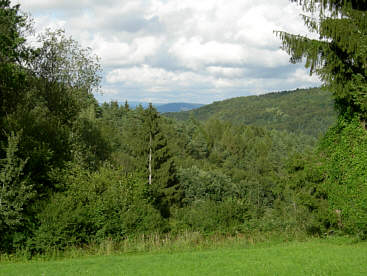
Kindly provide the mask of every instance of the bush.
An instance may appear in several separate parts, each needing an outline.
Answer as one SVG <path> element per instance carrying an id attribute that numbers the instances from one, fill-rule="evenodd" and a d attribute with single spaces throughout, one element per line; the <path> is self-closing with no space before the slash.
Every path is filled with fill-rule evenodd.
<path id="1" fill-rule="evenodd" d="M 173 231 L 181 231 L 183 230 L 198 231 L 202 233 L 208 233 L 221 231 L 226 232 L 232 232 L 239 228 L 245 221 L 247 208 L 242 202 L 238 200 L 227 199 L 221 202 L 218 202 L 210 200 L 197 200 L 190 205 L 180 209 L 176 209 L 173 213 L 172 220 L 174 224 Z"/>
<path id="2" fill-rule="evenodd" d="M 13 133 L 8 136 L 8 143 L 0 151 L 4 150 L 5 154 L 4 158 L 0 159 L 0 244 L 0 251 L 10 251 L 15 247 L 21 246 L 29 233 L 30 223 L 31 218 L 29 212 L 30 206 L 32 201 L 36 196 L 32 182 L 28 175 L 24 175 L 24 168 L 28 160 L 23 160 L 17 156 L 18 152 L 18 145 L 20 136 Z"/>
<path id="3" fill-rule="evenodd" d="M 190 204 L 197 200 L 205 200 L 222 201 L 227 198 L 231 198 L 238 197 L 239 191 L 237 185 L 232 182 L 230 177 L 229 177 L 218 170 L 209 171 L 205 171 L 194 166 L 186 169 L 181 169 L 179 172 L 179 179 L 181 187 L 184 192 L 184 203 Z"/>
<path id="4" fill-rule="evenodd" d="M 144 190 L 143 181 L 137 176 L 123 176 L 119 170 L 108 168 L 103 168 L 94 173 L 89 173 L 80 169 L 74 168 L 66 178 L 70 183 L 65 192 L 55 194 L 46 205 L 43 210 L 38 216 L 40 226 L 37 230 L 34 238 L 31 242 L 33 247 L 42 251 L 52 248 L 63 248 L 69 245 L 80 245 L 95 241 L 99 242 L 108 238 L 121 239 L 127 236 L 142 233 L 163 231 L 165 224 L 158 211 L 151 206 L 144 198 Z"/>

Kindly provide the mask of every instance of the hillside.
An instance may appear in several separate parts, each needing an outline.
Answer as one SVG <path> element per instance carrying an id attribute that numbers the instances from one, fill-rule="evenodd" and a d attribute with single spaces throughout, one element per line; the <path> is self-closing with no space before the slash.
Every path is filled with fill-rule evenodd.
<path id="1" fill-rule="evenodd" d="M 283 130 L 310 135 L 317 137 L 336 121 L 336 113 L 333 107 L 333 101 L 330 93 L 318 88 L 312 88 L 310 89 L 299 89 L 292 91 L 277 92 L 256 96 L 239 97 L 213 103 L 194 110 L 189 111 L 165 114 L 166 116 L 180 120 L 188 120 L 191 116 L 200 121 L 204 121 L 213 118 L 229 121 L 236 124 L 241 124 L 262 126 L 279 130 Z"/>

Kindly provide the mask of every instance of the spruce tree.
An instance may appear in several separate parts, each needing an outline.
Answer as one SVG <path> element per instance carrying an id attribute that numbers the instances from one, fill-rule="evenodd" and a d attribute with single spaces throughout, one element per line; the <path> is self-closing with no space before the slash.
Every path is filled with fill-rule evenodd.
<path id="1" fill-rule="evenodd" d="M 150 104 L 148 108 L 142 111 L 141 116 L 142 121 L 141 122 L 139 134 L 136 138 L 140 137 L 140 155 L 142 159 L 142 168 L 147 180 L 147 186 L 148 196 L 152 202 L 152 203 L 161 213 L 163 217 L 169 217 L 169 210 L 171 205 L 179 202 L 181 194 L 179 190 L 178 180 L 175 165 L 168 146 L 167 140 L 161 128 L 161 119 L 156 109 Z"/>
<path id="2" fill-rule="evenodd" d="M 283 49 L 287 51 L 291 56 L 291 62 L 298 62 L 305 58 L 306 60 L 306 67 L 310 69 L 310 74 L 314 73 L 318 75 L 326 88 L 332 92 L 335 100 L 337 110 L 342 118 L 349 119 L 357 115 L 364 126 L 367 118 L 367 17 L 366 13 L 367 7 L 367 0 L 291 0 L 291 2 L 297 2 L 309 15 L 303 15 L 303 19 L 310 31 L 319 35 L 319 39 L 312 39 L 305 36 L 297 35 L 278 31 L 276 32 L 283 42 Z"/>
<path id="3" fill-rule="evenodd" d="M 323 82 L 325 87 L 332 92 L 339 115 L 339 120 L 336 126 L 330 129 L 321 141 L 320 150 L 323 165 L 324 185 L 328 200 L 330 224 L 348 233 L 357 234 L 363 238 L 367 238 L 367 211 L 366 207 L 367 197 L 366 149 L 367 145 L 366 133 L 367 105 L 367 0 L 298 0 L 304 11 L 310 12 L 311 16 L 303 16 L 305 23 L 312 32 L 319 34 L 319 39 L 311 39 L 303 36 L 290 34 L 283 32 L 277 32 L 283 42 L 283 47 L 291 56 L 291 61 L 296 62 L 306 58 L 306 67 L 319 76 Z"/>

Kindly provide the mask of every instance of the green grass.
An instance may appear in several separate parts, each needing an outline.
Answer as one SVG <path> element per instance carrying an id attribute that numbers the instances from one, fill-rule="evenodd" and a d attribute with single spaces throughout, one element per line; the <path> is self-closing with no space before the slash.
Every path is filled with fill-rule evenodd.
<path id="1" fill-rule="evenodd" d="M 117 256 L 98 256 L 81 257 L 73 259 L 64 259 L 52 261 L 30 261 L 26 263 L 6 263 L 0 264 L 0 275 L 367 275 L 367 242 L 354 243 L 346 239 L 321 240 L 314 239 L 309 241 L 276 242 L 264 242 L 253 245 L 247 243 L 214 249 L 199 249 L 188 251 L 170 253 L 166 252 L 130 253 Z"/>

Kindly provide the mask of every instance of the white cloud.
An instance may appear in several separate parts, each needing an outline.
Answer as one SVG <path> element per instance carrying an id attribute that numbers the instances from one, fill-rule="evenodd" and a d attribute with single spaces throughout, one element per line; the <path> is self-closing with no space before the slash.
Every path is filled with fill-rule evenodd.
<path id="1" fill-rule="evenodd" d="M 117 89 L 104 87 L 101 91 L 102 94 L 107 95 L 118 95 L 119 93 L 119 91 Z"/>
<path id="2" fill-rule="evenodd" d="M 152 98 L 160 102 L 173 101 L 186 101 L 207 102 L 248 93 L 259 93 L 319 85 L 318 79 L 307 75 L 306 71 L 299 66 L 289 64 L 287 54 L 280 50 L 280 40 L 274 35 L 273 30 L 283 30 L 298 34 L 308 33 L 299 15 L 300 7 L 286 0 L 214 0 L 123 0 L 78 0 L 14 0 L 22 5 L 24 9 L 35 14 L 37 31 L 46 27 L 63 28 L 84 46 L 90 46 L 101 58 L 105 71 L 105 76 L 102 89 L 106 92 L 102 96 L 98 96 L 98 100 L 129 97 L 133 100 Z"/>
<path id="3" fill-rule="evenodd" d="M 304 69 L 298 68 L 295 72 L 290 74 L 292 78 L 281 78 L 274 76 L 245 78 L 246 72 L 239 68 L 217 67 L 216 66 L 206 67 L 209 74 L 205 74 L 185 71 L 170 71 L 160 68 L 155 68 L 148 65 L 143 65 L 126 68 L 113 70 L 107 74 L 106 80 L 109 85 L 115 85 L 122 91 L 140 91 L 142 96 L 150 93 L 157 98 L 159 94 L 164 96 L 157 102 L 164 102 L 171 97 L 175 98 L 179 101 L 187 101 L 193 99 L 200 98 L 196 102 L 208 103 L 214 100 L 221 100 L 230 97 L 251 94 L 262 94 L 266 92 L 285 90 L 293 88 L 296 82 L 299 88 L 318 86 L 318 79 L 314 77 L 309 77 Z M 123 101 L 125 94 L 121 94 L 119 98 Z M 166 93 L 170 93 L 169 97 Z"/>
<path id="4" fill-rule="evenodd" d="M 184 67 L 194 69 L 198 69 L 207 65 L 219 65 L 223 64 L 238 65 L 244 64 L 248 56 L 244 48 L 240 45 L 235 44 L 231 43 L 226 43 L 214 41 L 210 41 L 202 44 L 202 39 L 199 37 L 195 37 L 188 40 L 184 38 L 179 40 L 170 48 L 169 53 L 174 55 Z"/>
<path id="5" fill-rule="evenodd" d="M 154 55 L 158 50 L 162 41 L 158 38 L 152 36 L 142 37 L 138 37 L 134 39 L 129 43 L 121 41 L 117 38 L 106 40 L 102 37 L 100 35 L 96 35 L 91 43 L 94 50 L 97 54 L 102 59 L 102 63 L 106 66 L 133 65 L 144 63 L 148 57 L 154 56 Z"/>
<path id="6" fill-rule="evenodd" d="M 205 76 L 191 72 L 174 72 L 159 68 L 154 68 L 147 65 L 140 66 L 136 66 L 122 69 L 116 69 L 108 73 L 106 79 L 108 83 L 119 83 L 131 87 L 135 87 L 144 88 L 153 91 L 168 91 L 174 86 L 177 88 L 184 88 L 196 85 L 200 87 L 205 86 L 210 86 L 214 80 L 212 76 Z"/>
<path id="7" fill-rule="evenodd" d="M 291 76 L 290 80 L 295 83 L 299 83 L 305 82 L 316 85 L 320 82 L 319 78 L 315 75 L 311 75 L 307 73 L 303 69 L 299 68 L 292 73 Z"/>
<path id="8" fill-rule="evenodd" d="M 210 66 L 206 68 L 208 72 L 214 76 L 230 78 L 238 78 L 243 77 L 245 73 L 245 69 L 241 68 L 222 67 L 220 66 Z"/>

